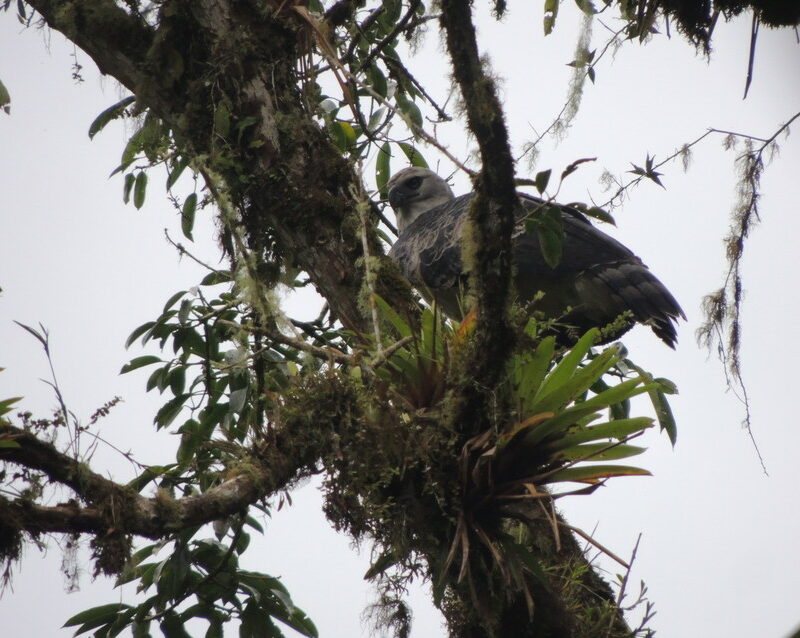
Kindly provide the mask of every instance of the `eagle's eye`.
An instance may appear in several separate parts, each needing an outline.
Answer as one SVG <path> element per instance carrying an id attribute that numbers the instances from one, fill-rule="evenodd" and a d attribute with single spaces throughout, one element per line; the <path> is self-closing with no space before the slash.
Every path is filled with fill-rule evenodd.
<path id="1" fill-rule="evenodd" d="M 406 181 L 406 186 L 410 188 L 415 190 L 419 188 L 422 182 L 423 178 L 419 176 L 416 176 Z"/>

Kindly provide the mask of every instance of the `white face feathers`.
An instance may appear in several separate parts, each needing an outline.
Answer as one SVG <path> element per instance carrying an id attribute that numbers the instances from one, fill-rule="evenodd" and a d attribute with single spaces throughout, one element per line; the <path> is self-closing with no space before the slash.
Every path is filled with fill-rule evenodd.
<path id="1" fill-rule="evenodd" d="M 417 167 L 410 167 L 400 171 L 391 177 L 387 185 L 388 189 L 389 201 L 396 214 L 398 230 L 401 235 L 412 222 L 423 213 L 451 200 L 454 196 L 447 182 L 431 170 Z"/>

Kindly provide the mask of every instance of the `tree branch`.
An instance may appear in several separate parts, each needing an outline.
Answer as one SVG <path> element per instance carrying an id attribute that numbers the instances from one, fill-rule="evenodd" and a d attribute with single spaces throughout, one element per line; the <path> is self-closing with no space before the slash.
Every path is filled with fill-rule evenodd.
<path id="1" fill-rule="evenodd" d="M 136 94 L 139 105 L 150 108 L 172 128 L 190 156 L 204 156 L 212 169 L 222 176 L 240 218 L 229 223 L 244 223 L 251 249 L 259 256 L 289 261 L 306 271 L 339 320 L 352 329 L 363 332 L 369 327 L 357 303 L 364 275 L 357 265 L 363 257 L 357 230 L 356 207 L 347 187 L 358 180 L 351 162 L 342 157 L 306 107 L 306 98 L 300 93 L 294 68 L 298 53 L 297 25 L 281 14 L 265 14 L 260 3 L 208 0 L 169 3 L 170 12 L 159 17 L 157 28 L 149 27 L 108 0 L 32 0 L 30 4 L 43 16 L 50 27 L 62 32 L 91 56 L 102 72 L 112 75 Z M 257 122 L 246 134 L 231 135 L 223 139 L 214 126 L 214 111 L 222 100 L 227 104 L 233 123 L 255 118 Z M 395 307 L 413 314 L 415 306 L 409 291 L 378 281 L 378 292 Z M 383 254 L 373 228 L 368 229 L 372 255 Z"/>
<path id="2" fill-rule="evenodd" d="M 446 33 L 446 40 L 455 78 L 462 92 L 469 126 L 478 141 L 483 168 L 477 181 L 477 194 L 469 211 L 473 231 L 466 259 L 470 263 L 471 285 L 477 297 L 478 318 L 475 348 L 465 369 L 471 370 L 471 384 L 465 391 L 461 409 L 454 417 L 454 422 L 473 423 L 472 436 L 483 429 L 474 419 L 480 420 L 487 415 L 488 396 L 497 380 L 513 345 L 512 332 L 506 319 L 511 277 L 512 253 L 511 234 L 514 223 L 514 210 L 518 205 L 514 180 L 514 170 L 506 126 L 494 83 L 485 73 L 479 56 L 474 27 L 471 20 L 470 3 L 465 0 L 445 0 L 442 4 L 441 23 Z"/>
<path id="3" fill-rule="evenodd" d="M 242 461 L 243 469 L 237 475 L 234 467 L 229 473 L 235 475 L 203 493 L 175 500 L 163 493 L 151 498 L 143 497 L 130 487 L 116 483 L 93 472 L 83 464 L 56 449 L 52 444 L 41 441 L 29 432 L 11 425 L 0 425 L 0 434 L 17 443 L 18 447 L 0 447 L 0 460 L 44 472 L 52 480 L 70 487 L 80 500 L 89 504 L 87 508 L 73 501 L 52 507 L 36 505 L 24 500 L 2 500 L 0 510 L 9 514 L 1 517 L 4 525 L 33 533 L 48 532 L 74 533 L 81 532 L 100 534 L 112 529 L 116 532 L 158 538 L 180 530 L 229 516 L 266 497 L 285 488 L 288 484 L 312 471 L 318 458 L 330 447 L 335 427 L 320 430 L 318 418 L 314 417 L 315 437 L 297 436 L 298 429 L 308 427 L 306 423 L 287 423 L 275 435 L 273 440 L 248 453 Z"/>
<path id="4" fill-rule="evenodd" d="M 137 17 L 127 13 L 111 0 L 26 0 L 45 20 L 50 27 L 60 32 L 86 52 L 95 62 L 102 73 L 114 77 L 135 94 L 141 79 L 140 68 L 152 44 L 154 33 L 152 29 Z"/>

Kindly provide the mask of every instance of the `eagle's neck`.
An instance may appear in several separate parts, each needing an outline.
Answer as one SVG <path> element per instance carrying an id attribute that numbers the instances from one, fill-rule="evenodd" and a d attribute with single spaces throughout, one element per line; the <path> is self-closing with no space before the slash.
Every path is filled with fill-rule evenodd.
<path id="1" fill-rule="evenodd" d="M 443 189 L 437 193 L 433 193 L 424 198 L 405 204 L 397 211 L 397 219 L 398 231 L 400 235 L 420 216 L 437 207 L 448 202 L 454 198 L 454 197 L 448 186 L 446 191 Z"/>

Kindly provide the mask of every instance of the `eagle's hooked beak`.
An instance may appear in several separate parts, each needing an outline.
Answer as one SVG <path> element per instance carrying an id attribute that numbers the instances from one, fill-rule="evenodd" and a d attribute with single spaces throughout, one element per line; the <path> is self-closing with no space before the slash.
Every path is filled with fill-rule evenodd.
<path id="1" fill-rule="evenodd" d="M 389 191 L 388 195 L 388 199 L 390 204 L 392 208 L 396 210 L 404 204 L 409 200 L 409 194 L 404 192 L 398 188 L 394 188 Z"/>

